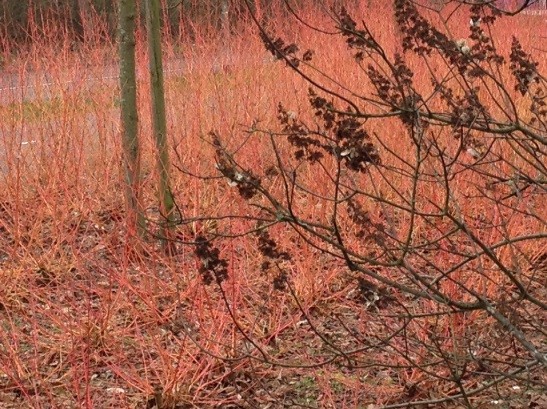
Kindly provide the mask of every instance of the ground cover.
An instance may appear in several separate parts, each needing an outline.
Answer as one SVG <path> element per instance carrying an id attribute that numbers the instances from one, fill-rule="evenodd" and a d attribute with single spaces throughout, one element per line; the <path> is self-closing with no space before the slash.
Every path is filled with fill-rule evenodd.
<path id="1" fill-rule="evenodd" d="M 153 238 L 140 255 L 127 251 L 120 160 L 117 89 L 111 80 L 90 84 L 79 80 L 110 56 L 113 65 L 116 48 L 59 52 L 40 47 L 3 68 L 24 78 L 47 71 L 48 85 L 34 82 L 34 96 L 0 105 L 0 184 L 0 407 L 170 407 L 275 408 L 282 407 L 369 408 L 416 400 L 439 399 L 432 407 L 466 407 L 442 398 L 460 393 L 449 379 L 449 363 L 466 355 L 471 338 L 492 349 L 484 367 L 474 360 L 464 387 L 476 391 L 495 381 L 496 386 L 468 398 L 476 408 L 540 407 L 545 404 L 544 374 L 535 367 L 525 368 L 526 354 L 519 351 L 521 371 L 499 381 L 489 366 L 496 359 L 502 368 L 510 350 L 520 351 L 499 325 L 479 311 L 445 317 L 435 304 L 373 287 L 340 261 L 312 246 L 295 230 L 280 224 L 269 231 L 280 251 L 289 251 L 293 258 L 279 262 L 290 278 L 289 287 L 280 292 L 273 284 L 279 273 L 274 263 L 259 250 L 264 237 L 240 234 L 257 227 L 255 221 L 243 219 L 250 213 L 248 202 L 215 169 L 215 150 L 209 131 L 215 130 L 244 167 L 259 174 L 272 192 L 283 194 L 283 182 L 269 166 L 276 161 L 267 130 L 279 131 L 278 103 L 302 120 L 318 121 L 309 107 L 306 82 L 267 55 L 252 24 L 227 39 L 214 38 L 177 47 L 167 44 L 168 60 L 182 60 L 180 71 L 166 77 L 169 138 L 174 167 L 173 190 L 186 223 L 178 228 L 177 254 L 167 257 Z M 346 95 L 367 85 L 367 76 L 356 65 L 342 38 L 329 41 L 289 19 L 271 29 L 315 51 L 314 63 L 334 81 L 318 72 L 315 76 Z M 505 220 L 510 237 L 546 233 L 545 194 L 529 195 L 514 209 L 489 209 L 490 201 L 476 196 L 478 189 L 474 171 L 464 169 L 456 176 L 457 194 L 470 206 L 459 211 L 478 220 Z M 310 164 L 299 164 L 299 185 L 316 193 L 296 192 L 294 199 L 300 217 L 318 221 L 328 219 L 329 172 L 319 171 Z M 145 198 L 150 231 L 156 230 L 155 170 L 146 78 L 141 76 L 139 92 Z M 516 253 L 502 252 L 499 257 L 517 265 L 524 281 L 536 297 L 546 300 L 545 240 L 528 240 Z M 212 233 L 220 237 L 215 244 L 229 263 L 228 279 L 220 286 L 205 286 L 193 246 L 183 244 Z M 398 170 L 413 157 L 402 138 L 397 120 L 369 124 L 368 131 L 387 154 L 384 165 Z M 458 281 L 496 297 L 512 294 L 506 277 L 489 264 L 469 264 L 457 274 Z M 543 20 L 534 16 L 519 16 L 493 34 L 506 53 L 510 47 L 510 35 L 517 33 L 525 48 L 534 50 Z M 378 19 L 362 12 L 388 53 L 396 51 L 399 37 L 388 5 Z M 382 257 L 381 248 L 361 238 L 347 213 L 343 233 L 350 250 Z M 447 228 L 439 218 L 432 227 L 423 218 L 413 232 L 416 242 L 433 243 Z M 408 177 L 395 177 L 374 185 L 396 203 L 397 193 L 412 189 Z M 424 271 L 430 258 L 443 267 L 458 263 L 458 256 L 410 255 L 409 261 Z M 416 200 L 421 209 L 434 209 L 438 192 L 434 185 L 422 183 Z M 407 310 L 432 313 L 401 327 L 409 336 L 392 335 Z M 302 11 L 304 18 L 323 28 L 333 22 L 315 10 Z M 404 237 L 410 221 L 404 213 L 392 213 L 398 235 Z M 466 35 L 468 16 L 452 20 L 455 39 Z M 364 204 L 374 223 L 387 216 L 376 202 Z M 484 241 L 494 244 L 505 237 L 494 228 L 482 231 Z M 402 282 L 410 278 L 381 265 L 377 272 Z M 442 289 L 466 302 L 458 286 L 447 282 Z M 540 328 L 530 328 L 531 341 L 546 346 Z M 280 143 L 278 153 L 291 164 L 291 146 Z M 547 321 L 544 310 L 525 310 L 535 316 L 534 325 Z M 529 115 L 524 99 L 513 95 L 521 116 Z M 456 234 L 452 243 L 470 252 L 465 236 Z M 508 163 L 526 169 L 528 159 L 515 157 Z M 448 135 L 440 135 L 440 143 L 456 151 Z M 365 187 L 370 178 L 359 174 L 353 182 Z M 144 72 L 146 64 L 141 43 L 138 63 Z M 428 88 L 430 80 L 425 74 L 414 81 Z M 541 71 L 546 66 L 545 54 L 537 53 Z M 501 171 L 495 165 L 485 162 L 484 171 Z M 484 268 L 487 274 L 476 275 L 472 268 Z M 408 365 L 408 356 L 424 366 Z M 74 81 L 66 87 L 67 72 Z M 430 334 L 444 334 L 441 341 Z"/>

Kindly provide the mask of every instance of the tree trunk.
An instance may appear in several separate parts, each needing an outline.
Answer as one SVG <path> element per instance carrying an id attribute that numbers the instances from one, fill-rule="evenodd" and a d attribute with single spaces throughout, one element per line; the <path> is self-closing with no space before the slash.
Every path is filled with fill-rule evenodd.
<path id="1" fill-rule="evenodd" d="M 159 175 L 159 197 L 161 212 L 166 222 L 162 227 L 160 234 L 164 240 L 164 245 L 169 244 L 169 230 L 173 227 L 176 220 L 175 213 L 175 205 L 170 186 L 170 168 L 169 155 L 167 141 L 167 135 L 164 88 L 160 26 L 160 0 L 146 0 L 146 19 L 149 53 L 149 67 L 151 83 L 152 115 L 152 122 L 157 151 L 157 163 Z"/>
<path id="2" fill-rule="evenodd" d="M 144 217 L 140 201 L 141 182 L 140 177 L 140 152 L 138 136 L 138 118 L 136 88 L 135 55 L 135 25 L 136 11 L 135 0 L 119 0 L 119 45 L 120 69 L 121 115 L 123 159 L 125 182 L 125 196 L 127 212 L 128 232 L 130 236 L 144 236 L 145 230 Z"/>

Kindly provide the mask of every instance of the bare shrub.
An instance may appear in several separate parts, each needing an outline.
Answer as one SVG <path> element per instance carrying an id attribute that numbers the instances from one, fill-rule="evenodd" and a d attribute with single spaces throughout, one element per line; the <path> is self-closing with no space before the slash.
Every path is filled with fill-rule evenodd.
<path id="1" fill-rule="evenodd" d="M 302 337 L 323 346 L 304 356 L 294 353 L 302 367 L 330 365 L 334 362 L 357 374 L 360 369 L 392 381 L 377 400 L 391 408 L 456 402 L 473 408 L 490 401 L 537 402 L 536 398 L 545 392 L 547 293 L 546 245 L 547 133 L 546 82 L 535 59 L 514 37 L 507 48 L 495 34 L 503 13 L 489 2 L 451 3 L 449 12 L 420 8 L 410 0 L 393 1 L 400 42 L 394 51 L 384 48 L 364 20 L 361 24 L 345 7 L 331 10 L 336 32 L 354 58 L 354 72 L 330 74 L 314 63 L 314 53 L 260 28 L 265 48 L 310 84 L 308 99 L 312 115 L 296 114 L 297 100 L 278 107 L 279 128 L 258 130 L 254 125 L 246 140 L 247 146 L 269 140 L 269 162 L 261 168 L 240 158 L 241 145 L 232 150 L 214 133 L 218 170 L 249 204 L 244 212 L 263 258 L 262 271 L 271 277 L 274 287 L 292 298 L 303 314 Z M 317 281 L 329 270 L 337 270 L 339 290 L 336 303 L 309 302 L 309 289 L 294 287 L 303 272 L 297 261 L 305 250 L 315 252 Z M 238 331 L 257 349 L 256 358 L 274 365 L 288 362 L 265 350 L 254 332 L 237 324 Z M 461 21 L 466 21 L 466 36 L 453 34 L 451 27 Z M 337 41 L 327 34 L 326 41 Z"/>

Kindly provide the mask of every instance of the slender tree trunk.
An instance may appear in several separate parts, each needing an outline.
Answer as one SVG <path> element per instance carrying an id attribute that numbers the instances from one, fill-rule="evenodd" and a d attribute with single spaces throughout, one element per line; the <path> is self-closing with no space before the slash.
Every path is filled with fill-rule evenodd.
<path id="1" fill-rule="evenodd" d="M 119 44 L 120 66 L 121 114 L 123 162 L 125 181 L 125 196 L 127 211 L 128 233 L 132 236 L 136 234 L 140 237 L 144 236 L 145 230 L 144 217 L 140 201 L 141 180 L 140 175 L 140 152 L 138 136 L 138 117 L 136 91 L 135 53 L 135 29 L 136 9 L 135 0 L 119 0 Z"/>
<path id="2" fill-rule="evenodd" d="M 163 227 L 161 234 L 164 240 L 164 244 L 169 243 L 169 230 L 174 226 L 175 220 L 175 205 L 170 186 L 170 165 L 168 148 L 163 75 L 161 42 L 160 25 L 160 0 L 146 0 L 146 20 L 148 36 L 149 56 L 149 67 L 151 83 L 152 115 L 153 132 L 155 137 L 157 152 L 157 163 L 159 174 L 159 198 L 161 211 L 166 222 Z"/>

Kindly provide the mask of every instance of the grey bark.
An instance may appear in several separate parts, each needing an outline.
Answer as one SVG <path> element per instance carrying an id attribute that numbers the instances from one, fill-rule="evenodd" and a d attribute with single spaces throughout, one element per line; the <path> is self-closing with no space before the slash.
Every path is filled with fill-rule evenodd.
<path id="1" fill-rule="evenodd" d="M 144 218 L 140 202 L 141 177 L 140 172 L 140 151 L 138 135 L 138 119 L 136 85 L 135 58 L 135 29 L 136 9 L 135 0 L 119 0 L 119 46 L 120 66 L 121 118 L 123 157 L 123 168 L 125 179 L 125 197 L 128 214 L 128 229 L 132 232 L 136 231 L 138 235 L 142 237 L 145 231 Z"/>
<path id="2" fill-rule="evenodd" d="M 148 36 L 149 60 L 149 68 L 151 84 L 152 116 L 153 131 L 156 144 L 157 154 L 157 163 L 159 175 L 159 198 L 162 214 L 167 222 L 163 227 L 161 233 L 164 239 L 168 238 L 168 230 L 174 226 L 175 218 L 175 205 L 170 186 L 170 165 L 167 136 L 164 87 L 161 40 L 160 27 L 160 0 L 146 0 L 146 20 Z"/>

